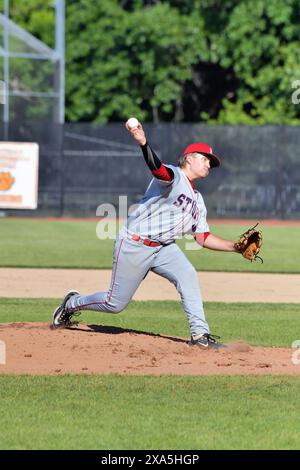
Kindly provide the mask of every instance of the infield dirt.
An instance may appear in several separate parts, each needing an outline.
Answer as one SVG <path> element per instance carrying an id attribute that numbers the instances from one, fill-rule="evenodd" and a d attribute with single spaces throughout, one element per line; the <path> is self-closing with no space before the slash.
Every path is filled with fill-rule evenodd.
<path id="1" fill-rule="evenodd" d="M 6 364 L 0 364 L 0 373 L 29 374 L 39 375 L 77 373 L 152 375 L 172 374 L 177 375 L 260 375 L 271 374 L 300 375 L 300 365 L 293 364 L 292 357 L 294 350 L 286 348 L 251 347 L 241 342 L 229 344 L 226 349 L 218 351 L 208 351 L 188 346 L 188 339 L 153 334 L 141 331 L 130 331 L 119 328 L 96 325 L 81 325 L 73 329 L 51 330 L 49 325 L 44 323 L 12 323 L 0 325 L 0 336 L 6 347 Z M 206 272 L 200 274 L 203 296 L 206 301 L 210 300 L 228 302 L 299 302 L 300 275 L 239 273 L 218 273 Z M 0 297 L 34 297 L 38 298 L 63 297 L 66 290 L 77 287 L 84 293 L 107 289 L 110 279 L 111 271 L 85 270 L 23 269 L 2 268 L 0 272 Z M 175 287 L 158 276 L 150 274 L 137 291 L 136 300 L 172 299 L 179 300 Z"/>
<path id="2" fill-rule="evenodd" d="M 217 351 L 201 349 L 189 346 L 186 338 L 182 338 L 98 325 L 81 325 L 68 329 L 52 330 L 47 323 L 11 323 L 9 324 L 0 324 L 0 335 L 6 346 L 6 364 L 0 365 L 0 373 L 42 375 L 57 375 L 70 373 L 83 374 L 106 374 L 153 375 L 267 375 L 300 375 L 300 366 L 292 363 L 293 349 L 283 348 L 251 347 L 242 342 L 228 343 L 226 348 Z"/>
<path id="3" fill-rule="evenodd" d="M 74 289 L 78 290 L 84 295 L 98 291 L 106 291 L 110 283 L 111 275 L 111 270 L 77 269 L 62 269 L 0 268 L 0 297 L 21 298 L 62 298 L 68 290 Z M 198 274 L 204 300 L 220 302 L 257 302 L 280 303 L 299 303 L 300 274 L 239 273 L 219 272 L 202 272 Z M 134 296 L 133 300 L 180 300 L 179 295 L 173 285 L 165 279 L 150 272 L 146 279 L 142 282 Z"/>

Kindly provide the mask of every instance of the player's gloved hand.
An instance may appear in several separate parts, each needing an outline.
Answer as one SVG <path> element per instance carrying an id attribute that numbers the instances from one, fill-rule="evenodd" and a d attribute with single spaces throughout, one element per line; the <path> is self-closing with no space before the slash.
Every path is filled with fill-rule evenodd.
<path id="1" fill-rule="evenodd" d="M 263 264 L 262 258 L 258 256 L 260 249 L 262 245 L 262 232 L 256 229 L 258 222 L 255 226 L 249 229 L 241 235 L 237 241 L 235 242 L 234 247 L 237 252 L 241 253 L 243 257 L 251 261 L 255 261 L 258 257 Z"/>

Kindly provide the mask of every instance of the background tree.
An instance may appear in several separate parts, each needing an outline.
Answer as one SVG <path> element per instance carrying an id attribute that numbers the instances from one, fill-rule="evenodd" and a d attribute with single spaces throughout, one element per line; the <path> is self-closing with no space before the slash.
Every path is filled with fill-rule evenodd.
<path id="1" fill-rule="evenodd" d="M 300 33 L 300 14 L 298 0 L 184 0 L 103 0 L 96 2 L 89 0 L 67 0 L 66 47 L 66 119 L 72 121 L 90 121 L 102 123 L 122 120 L 130 115 L 136 115 L 146 121 L 186 121 L 231 124 L 300 124 L 300 107 L 291 102 L 293 81 L 300 80 Z M 54 16 L 52 0 L 11 0 L 11 15 L 15 21 L 52 47 L 54 43 Z"/>
<path id="2" fill-rule="evenodd" d="M 211 60 L 217 62 L 223 70 L 232 70 L 232 76 L 234 85 L 222 101 L 220 111 L 214 122 L 232 124 L 300 124 L 300 107 L 293 105 L 291 99 L 292 91 L 292 82 L 300 78 L 300 50 L 299 46 L 300 28 L 300 16 L 298 0 L 243 0 L 237 2 L 223 23 L 223 27 L 216 30 L 211 22 L 206 22 L 206 33 L 211 42 L 211 50 L 215 50 L 215 55 L 211 56 Z M 210 121 L 212 114 L 208 112 L 201 117 Z M 203 13 L 206 18 L 209 10 L 204 9 Z"/>

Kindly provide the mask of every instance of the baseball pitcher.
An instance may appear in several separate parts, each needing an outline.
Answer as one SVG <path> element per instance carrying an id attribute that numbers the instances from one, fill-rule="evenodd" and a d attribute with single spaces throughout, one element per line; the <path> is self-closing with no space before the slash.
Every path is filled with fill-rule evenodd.
<path id="1" fill-rule="evenodd" d="M 147 141 L 143 127 L 139 122 L 133 128 L 127 120 L 125 127 L 140 146 L 146 163 L 153 176 L 153 178 L 137 208 L 129 217 L 119 234 L 115 242 L 111 283 L 108 291 L 82 296 L 75 290 L 69 292 L 53 313 L 53 328 L 70 326 L 72 317 L 82 310 L 90 310 L 111 313 L 118 313 L 125 309 L 140 284 L 147 275 L 151 271 L 167 279 L 174 284 L 181 297 L 182 303 L 190 326 L 191 340 L 189 344 L 204 348 L 212 348 L 217 349 L 223 346 L 211 333 L 205 317 L 197 272 L 177 245 L 175 240 L 186 234 L 192 234 L 198 244 L 205 248 L 218 251 L 239 252 L 234 243 L 211 234 L 206 218 L 207 210 L 202 196 L 194 187 L 194 180 L 206 178 L 209 174 L 210 169 L 220 167 L 220 160 L 207 143 L 193 143 L 184 150 L 178 161 L 178 166 L 168 165 L 161 162 Z"/>

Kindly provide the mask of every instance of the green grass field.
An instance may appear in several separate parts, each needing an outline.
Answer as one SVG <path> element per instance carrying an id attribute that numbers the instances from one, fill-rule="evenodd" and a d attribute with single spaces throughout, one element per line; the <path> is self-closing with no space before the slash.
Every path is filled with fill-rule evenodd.
<path id="1" fill-rule="evenodd" d="M 0 449 L 225 449 L 295 449 L 299 447 L 300 432 L 298 424 L 300 377 L 186 377 L 164 376 L 160 377 L 94 376 L 67 375 L 59 377 L 0 376 L 1 393 L 0 398 Z M 242 338 L 253 345 L 289 346 L 296 338 L 295 327 L 298 323 L 300 305 L 206 303 L 206 312 L 213 331 L 220 334 L 224 341 Z M 118 315 L 111 315 L 87 312 L 82 315 L 82 322 L 116 326 L 120 328 L 188 337 L 187 323 L 180 304 L 174 301 L 160 302 L 132 302 L 126 310 Z M 2 299 L 0 305 L 0 322 L 25 321 L 50 321 L 52 311 L 59 300 L 11 299 Z"/>
<path id="2" fill-rule="evenodd" d="M 299 322 L 300 310 L 300 304 L 268 304 L 228 303 L 207 302 L 205 306 L 206 315 L 212 332 L 221 336 L 224 341 L 242 339 L 252 345 L 279 346 L 290 347 L 292 342 L 298 338 L 295 329 Z M 132 301 L 122 313 L 116 315 L 94 312 L 83 312 L 79 318 L 83 323 L 116 326 L 121 328 L 156 333 L 167 334 L 189 338 L 189 330 L 185 314 L 180 303 L 175 301 Z M 60 299 L 8 299 L 2 298 L 0 305 L 0 323 L 17 321 L 50 322 L 54 308 L 59 304 Z"/>
<path id="3" fill-rule="evenodd" d="M 75 376 L 58 377 L 0 376 L 1 398 L 1 422 L 0 435 L 1 449 L 195 449 L 299 449 L 300 433 L 298 419 L 300 411 L 299 392 L 300 378 L 268 377 L 173 377 Z"/>
<path id="4" fill-rule="evenodd" d="M 0 266 L 7 267 L 94 268 L 98 269 L 111 268 L 112 264 L 113 240 L 99 240 L 96 235 L 97 222 L 89 221 L 51 221 L 19 219 L 0 219 Z M 264 265 L 259 262 L 252 263 L 248 262 L 238 255 L 231 253 L 217 253 L 207 249 L 186 250 L 187 255 L 198 271 L 227 271 L 300 273 L 299 259 L 300 243 L 300 228 L 292 227 L 262 226 L 264 237 L 264 242 L 261 254 L 264 259 Z M 211 230 L 214 234 L 234 241 L 247 227 L 243 225 L 236 225 L 221 225 L 211 226 Z M 182 240 L 177 243 L 184 249 L 192 244 L 190 240 Z"/>
<path id="5" fill-rule="evenodd" d="M 298 426 L 300 377 L 238 377 L 187 377 L 173 376 L 151 377 L 79 375 L 65 375 L 58 377 L 45 377 L 2 375 L 0 365 L 0 449 L 179 449 L 186 450 L 217 449 L 299 449 L 300 431 Z M 99 241 L 96 236 L 96 222 L 84 221 L 56 221 L 0 219 L 0 266 L 23 267 L 111 268 L 113 241 Z M 252 345 L 290 347 L 293 341 L 298 339 L 300 304 L 232 304 L 209 302 L 204 305 L 212 332 L 221 336 L 223 341 L 242 339 Z M 299 228 L 288 228 L 278 227 L 262 227 L 264 238 L 262 253 L 264 264 L 246 262 L 241 256 L 204 250 L 186 251 L 187 255 L 199 270 L 299 273 L 298 256 L 300 247 Z M 83 323 L 109 325 L 125 329 L 190 337 L 185 315 L 179 302 L 169 301 L 131 302 L 125 311 L 117 315 L 84 312 L 81 317 Z M 61 299 L 12 299 L 0 298 L 0 322 L 33 321 L 50 322 L 53 310 Z M 239 225 L 218 225 L 210 227 L 214 234 L 233 240 L 247 227 Z"/>

